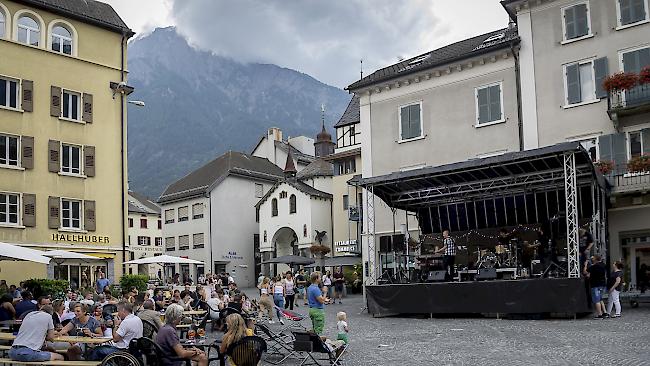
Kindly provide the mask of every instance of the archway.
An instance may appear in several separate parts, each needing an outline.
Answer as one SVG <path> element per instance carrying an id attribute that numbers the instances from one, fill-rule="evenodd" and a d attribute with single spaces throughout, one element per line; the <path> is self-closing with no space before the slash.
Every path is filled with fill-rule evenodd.
<path id="1" fill-rule="evenodd" d="M 274 257 L 278 257 L 288 255 L 300 255 L 300 252 L 298 248 L 298 237 L 295 231 L 291 228 L 287 227 L 283 227 L 276 231 L 272 239 L 272 245 L 274 249 Z M 273 265 L 273 275 L 286 272 L 291 268 L 287 265 L 281 264 Z"/>

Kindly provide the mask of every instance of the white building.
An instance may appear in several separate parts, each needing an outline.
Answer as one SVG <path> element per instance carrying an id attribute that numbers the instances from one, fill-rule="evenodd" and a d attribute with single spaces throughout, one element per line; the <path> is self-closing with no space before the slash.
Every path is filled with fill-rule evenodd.
<path id="1" fill-rule="evenodd" d="M 296 171 L 300 171 L 314 161 L 315 152 L 314 139 L 305 136 L 291 137 L 284 141 L 282 131 L 276 127 L 268 128 L 267 135 L 261 137 L 261 139 L 253 149 L 251 155 L 267 159 L 282 169 L 285 165 L 289 149 L 294 159 Z"/>
<path id="2" fill-rule="evenodd" d="M 129 191 L 128 202 L 128 249 L 130 260 L 139 259 L 163 254 L 161 210 L 159 206 L 148 198 L 133 191 Z M 160 265 L 151 264 L 153 265 L 127 265 L 127 270 L 129 274 L 143 274 L 153 278 L 158 277 L 158 270 L 162 268 Z"/>

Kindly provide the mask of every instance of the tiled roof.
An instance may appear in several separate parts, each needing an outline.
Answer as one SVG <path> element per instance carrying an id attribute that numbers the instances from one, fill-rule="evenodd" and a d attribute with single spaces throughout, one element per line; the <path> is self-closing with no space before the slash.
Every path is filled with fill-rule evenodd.
<path id="1" fill-rule="evenodd" d="M 116 32 L 125 34 L 129 37 L 135 34 L 126 24 L 112 7 L 108 4 L 93 0 L 13 0 L 20 3 L 84 22 L 98 26 Z"/>
<path id="2" fill-rule="evenodd" d="M 255 207 L 259 208 L 271 195 L 281 184 L 285 183 L 293 187 L 299 191 L 310 196 L 315 197 L 327 199 L 332 199 L 333 195 L 319 190 L 312 187 L 300 181 L 295 178 L 286 178 L 286 179 L 279 181 L 256 203 Z"/>
<path id="3" fill-rule="evenodd" d="M 360 122 L 360 99 L 357 95 L 353 95 L 353 96 L 348 105 L 345 111 L 338 122 L 333 126 L 336 128 L 358 123 Z"/>
<path id="4" fill-rule="evenodd" d="M 296 178 L 299 179 L 305 179 L 313 177 L 322 176 L 333 176 L 333 164 L 322 159 L 319 158 L 297 173 Z"/>
<path id="5" fill-rule="evenodd" d="M 283 177 L 283 171 L 277 166 L 269 161 L 265 158 L 261 158 L 238 152 L 230 151 L 226 153 L 190 173 L 184 177 L 169 185 L 157 201 L 160 203 L 175 201 L 180 199 L 199 196 L 208 193 L 213 187 L 224 179 L 229 175 L 235 175 L 256 178 L 271 181 L 277 181 Z"/>
<path id="6" fill-rule="evenodd" d="M 451 63 L 490 52 L 500 49 L 509 47 L 514 42 L 518 42 L 519 40 L 517 29 L 504 28 L 499 30 L 473 37 L 426 53 L 400 62 L 390 66 L 381 69 L 348 86 L 346 89 L 352 91 L 381 82 L 401 77 L 410 74 Z M 493 41 L 484 42 L 492 37 L 499 37 Z M 503 37 L 498 36 L 503 33 Z"/>
<path id="7" fill-rule="evenodd" d="M 157 204 L 147 197 L 143 195 L 133 191 L 129 191 L 128 204 L 128 211 L 133 212 L 147 214 L 161 214 L 161 208 Z"/>

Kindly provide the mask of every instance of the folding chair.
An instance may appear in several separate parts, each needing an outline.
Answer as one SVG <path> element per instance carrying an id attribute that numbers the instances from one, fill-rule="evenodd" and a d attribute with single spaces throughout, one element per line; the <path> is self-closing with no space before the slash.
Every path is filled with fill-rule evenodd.
<path id="1" fill-rule="evenodd" d="M 268 362 L 275 365 L 279 364 L 297 353 L 297 352 L 293 350 L 292 345 L 294 339 L 293 335 L 273 332 L 267 325 L 260 323 L 256 324 L 256 333 L 261 335 L 261 338 L 267 342 L 268 354 L 271 355 L 275 355 L 283 357 L 278 361 L 265 360 Z"/>
<path id="2" fill-rule="evenodd" d="M 282 331 L 286 330 L 290 330 L 292 328 L 299 328 L 303 330 L 306 330 L 305 326 L 300 322 L 307 317 L 299 313 L 286 309 L 281 308 L 276 305 L 274 305 L 275 310 L 281 314 L 282 318 L 288 321 L 286 326 L 282 330 Z"/>
<path id="3" fill-rule="evenodd" d="M 312 332 L 293 331 L 294 339 L 294 351 L 307 353 L 307 356 L 305 357 L 300 365 L 321 365 L 321 361 L 323 362 L 328 361 L 327 365 L 336 366 L 342 366 L 341 358 L 347 349 L 347 343 L 337 349 L 330 349 L 320 337 L 320 336 Z M 327 359 L 323 358 L 316 358 L 314 354 L 323 354 L 327 355 Z"/>

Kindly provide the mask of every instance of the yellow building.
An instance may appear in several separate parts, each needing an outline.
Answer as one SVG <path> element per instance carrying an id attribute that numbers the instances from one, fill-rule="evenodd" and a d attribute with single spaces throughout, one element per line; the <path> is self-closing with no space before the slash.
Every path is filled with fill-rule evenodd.
<path id="1" fill-rule="evenodd" d="M 113 281 L 121 276 L 126 227 L 127 190 L 126 185 L 126 95 L 133 90 L 126 85 L 126 56 L 127 40 L 134 34 L 109 5 L 95 1 L 72 0 L 0 0 L 0 242 L 23 245 L 37 249 L 59 249 L 72 250 L 101 258 L 101 261 L 81 263 L 53 261 L 48 266 L 24 262 L 0 262 L 0 277 L 12 285 L 29 278 L 63 278 L 79 285 L 92 284 L 97 270 L 101 267 Z"/>

